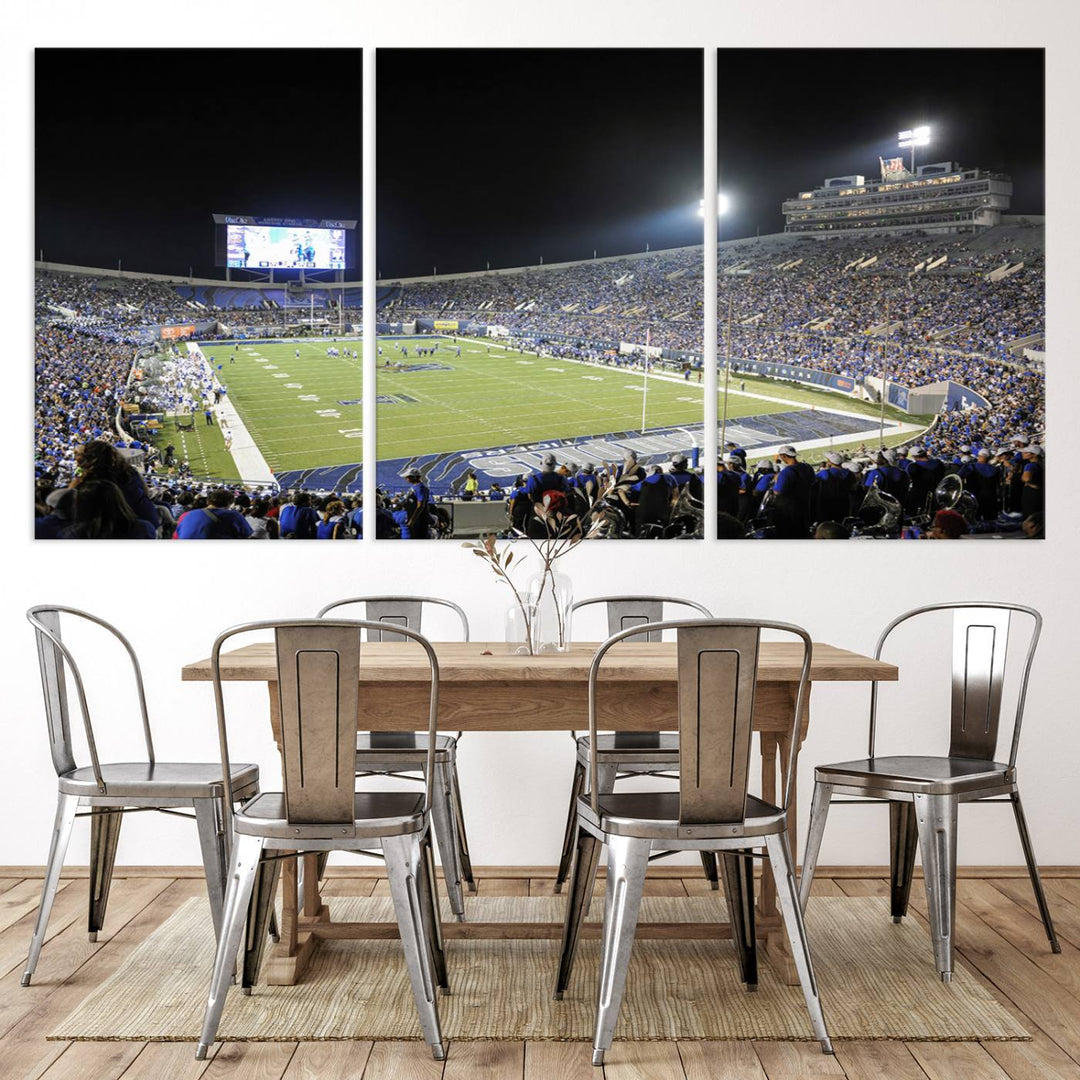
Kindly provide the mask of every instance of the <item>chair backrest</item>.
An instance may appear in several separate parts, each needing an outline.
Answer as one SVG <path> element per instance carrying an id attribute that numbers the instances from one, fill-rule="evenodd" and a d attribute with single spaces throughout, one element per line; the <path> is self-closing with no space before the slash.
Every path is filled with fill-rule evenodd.
<path id="1" fill-rule="evenodd" d="M 688 826 L 741 821 L 745 816 L 755 692 L 762 630 L 780 631 L 800 638 L 804 650 L 791 724 L 790 749 L 783 807 L 789 804 L 797 743 L 794 735 L 803 707 L 812 659 L 812 643 L 806 631 L 793 624 L 756 621 L 707 619 L 662 622 L 648 625 L 649 631 L 676 630 L 680 759 L 679 763 L 680 823 Z M 598 804 L 596 741 L 597 735 L 596 691 L 598 675 L 603 658 L 612 646 L 641 632 L 634 626 L 607 639 L 597 650 L 590 669 L 589 694 L 591 797 L 594 810 Z"/>
<path id="2" fill-rule="evenodd" d="M 211 658 L 227 806 L 232 806 L 228 743 L 220 660 L 223 644 L 236 635 L 259 630 L 273 630 L 275 641 L 286 819 L 296 825 L 352 825 L 354 820 L 355 752 L 358 715 L 362 632 L 378 632 L 382 624 L 366 620 L 309 619 L 248 623 L 225 630 L 215 641 Z M 430 643 L 420 634 L 403 626 L 398 636 L 418 642 L 427 653 L 431 674 L 425 806 L 430 805 L 438 699 L 438 662 Z"/>
<path id="3" fill-rule="evenodd" d="M 572 604 L 573 613 L 584 607 L 599 604 L 606 604 L 608 636 L 612 636 L 635 626 L 642 626 L 649 623 L 659 623 L 664 619 L 664 605 L 680 605 L 693 609 L 706 618 L 712 618 L 712 612 L 695 601 L 673 597 L 641 595 L 591 597 Z M 661 641 L 661 631 L 650 630 L 642 636 L 648 641 Z"/>
<path id="4" fill-rule="evenodd" d="M 661 622 L 664 617 L 664 605 L 683 606 L 693 610 L 710 619 L 713 614 L 705 607 L 695 601 L 673 597 L 646 595 L 620 595 L 589 598 L 576 602 L 572 606 L 572 613 L 589 606 L 604 604 L 606 608 L 607 624 L 609 637 L 625 630 Z M 618 750 L 661 746 L 661 732 L 629 733 L 615 733 L 614 744 Z M 649 630 L 640 632 L 639 638 L 649 642 L 661 641 L 662 630 Z M 577 733 L 572 731 L 570 736 L 576 741 Z"/>
<path id="5" fill-rule="evenodd" d="M 398 625 L 421 633 L 423 609 L 425 604 L 442 606 L 455 612 L 460 620 L 464 641 L 469 641 L 469 622 L 463 609 L 453 602 L 439 598 L 419 596 L 362 596 L 339 600 L 322 607 L 317 616 L 322 618 L 332 611 L 350 605 L 364 605 L 364 620 L 381 625 L 377 629 L 367 631 L 367 641 L 405 641 L 406 637 L 387 628 Z"/>
<path id="6" fill-rule="evenodd" d="M 1022 671 L 1012 735 L 1009 764 L 1015 766 L 1029 675 L 1041 631 L 1042 617 L 1035 609 L 1020 605 L 988 601 L 929 605 L 904 613 L 889 624 L 878 639 L 874 658 L 880 658 L 888 638 L 897 627 L 913 618 L 933 612 L 951 611 L 953 615 L 952 648 L 952 671 L 949 756 L 994 760 L 1000 731 L 1001 709 L 1008 644 L 1013 614 L 1030 616 L 1032 627 Z M 869 756 L 875 757 L 877 686 L 874 682 L 871 692 Z"/>
<path id="7" fill-rule="evenodd" d="M 360 635 L 354 627 L 325 623 L 314 626 L 279 626 L 275 632 L 285 807 L 286 818 L 293 824 L 350 824 L 354 819 L 354 795 L 356 720 L 359 710 Z"/>
<path id="8" fill-rule="evenodd" d="M 141 713 L 147 758 L 151 764 L 155 760 L 144 687 L 140 666 L 132 646 L 120 631 L 99 617 L 78 609 L 57 605 L 38 605 L 28 609 L 27 618 L 34 628 L 41 676 L 51 756 L 57 775 L 63 775 L 77 768 L 70 726 L 66 671 L 70 671 L 77 695 L 93 771 L 99 790 L 105 791 L 91 718 L 82 675 L 72 653 L 63 639 L 61 629 L 61 614 L 81 619 L 103 628 L 123 645 L 131 661 Z"/>

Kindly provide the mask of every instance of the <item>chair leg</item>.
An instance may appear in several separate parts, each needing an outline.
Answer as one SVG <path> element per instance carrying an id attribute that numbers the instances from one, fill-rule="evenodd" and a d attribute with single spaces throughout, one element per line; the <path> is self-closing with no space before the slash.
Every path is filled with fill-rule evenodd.
<path id="1" fill-rule="evenodd" d="M 564 926 L 557 981 L 553 996 L 554 1000 L 562 1000 L 569 982 L 582 928 L 587 916 L 594 887 L 602 844 L 600 840 L 584 829 L 579 828 L 577 833 L 576 856 L 574 860 Z"/>
<path id="2" fill-rule="evenodd" d="M 252 893 L 263 850 L 263 839 L 238 833 L 233 840 L 229 873 L 223 908 L 222 931 L 218 942 L 210 988 L 201 1036 L 196 1051 L 196 1060 L 204 1060 L 217 1034 L 228 988 L 234 975 L 237 953 L 243 933 Z"/>
<path id="3" fill-rule="evenodd" d="M 458 773 L 455 754 L 451 759 L 448 774 L 451 807 L 454 817 L 456 842 L 460 875 L 462 880 L 471 892 L 475 893 L 477 889 L 473 872 L 465 824 Z"/>
<path id="4" fill-rule="evenodd" d="M 281 861 L 277 859 L 267 860 L 260 860 L 256 870 L 251 895 L 247 910 L 241 987 L 243 995 L 250 995 L 252 987 L 257 981 L 268 937 L 272 937 L 270 930 L 271 919 L 275 917 L 273 905 L 278 883 Z"/>
<path id="5" fill-rule="evenodd" d="M 1049 908 L 1043 888 L 1033 848 L 1028 830 L 1019 792 L 1013 791 L 1010 797 L 1035 897 L 1049 942 L 1053 953 L 1061 953 L 1061 948 L 1055 933 Z"/>
<path id="6" fill-rule="evenodd" d="M 632 951 L 651 847 L 650 840 L 620 836 L 609 836 L 603 936 L 596 1025 L 593 1044 L 593 1065 L 602 1065 L 606 1051 L 610 1049 L 622 1002 L 630 956 Z"/>
<path id="7" fill-rule="evenodd" d="M 570 797 L 566 827 L 554 889 L 556 893 L 560 892 L 571 871 L 577 835 L 577 799 L 584 794 L 586 779 L 585 766 L 580 760 L 576 760 Z"/>
<path id="8" fill-rule="evenodd" d="M 915 794 L 914 802 L 927 898 L 928 914 L 934 947 L 935 964 L 943 982 L 951 981 L 953 966 L 953 936 L 955 921 L 957 811 L 959 801 L 953 796 Z"/>
<path id="9" fill-rule="evenodd" d="M 810 893 L 832 796 L 833 785 L 815 781 L 814 793 L 808 823 L 807 838 L 799 884 L 799 902 L 801 911 L 805 912 Z"/>
<path id="10" fill-rule="evenodd" d="M 79 801 L 78 796 L 59 793 L 56 812 L 40 901 L 26 965 L 21 981 L 23 987 L 29 986 L 39 958 L 69 841 L 72 827 Z"/>
<path id="11" fill-rule="evenodd" d="M 445 884 L 451 909 L 459 921 L 464 921 L 465 915 L 463 892 L 457 853 L 457 847 L 446 765 L 437 763 L 434 767 L 434 779 L 432 787 L 431 822 L 435 834 L 443 870 Z"/>
<path id="12" fill-rule="evenodd" d="M 124 813 L 122 809 L 94 808 L 91 813 L 90 836 L 88 936 L 90 942 L 96 942 L 98 933 L 103 927 L 115 861 L 120 831 Z"/>
<path id="13" fill-rule="evenodd" d="M 894 923 L 899 923 L 907 913 L 918 838 L 918 829 L 916 825 L 914 804 L 910 802 L 889 801 L 890 823 L 890 891 L 891 915 Z"/>
<path id="14" fill-rule="evenodd" d="M 276 911 L 272 899 L 266 925 L 268 937 L 275 944 L 279 942 L 280 936 Z M 231 821 L 228 826 L 222 829 L 224 847 L 226 855 L 225 861 L 227 873 L 227 866 L 229 859 L 229 845 L 231 841 Z M 246 799 L 242 800 L 243 806 L 259 795 L 260 788 L 257 782 Z M 323 853 L 319 874 L 321 879 L 325 870 L 326 861 L 329 853 Z M 224 891 L 225 879 L 223 874 L 222 883 L 222 890 Z"/>
<path id="15" fill-rule="evenodd" d="M 421 850 L 420 837 L 416 833 L 382 838 L 383 852 L 407 967 L 424 1038 L 431 1047 L 434 1060 L 444 1060 L 445 1054 L 435 996 L 430 943 L 424 929 L 419 892 Z"/>
<path id="16" fill-rule="evenodd" d="M 215 936 L 220 938 L 228 864 L 225 828 L 221 815 L 222 800 L 215 798 L 200 798 L 193 801 L 208 895 Z"/>
<path id="17" fill-rule="evenodd" d="M 786 831 L 766 836 L 766 847 L 771 870 L 775 883 L 778 903 L 814 1033 L 824 1053 L 833 1054 L 833 1048 L 826 1027 L 800 904 L 788 838 Z"/>
<path id="18" fill-rule="evenodd" d="M 450 993 L 442 931 L 435 864 L 429 829 L 424 834 L 421 844 L 421 855 L 419 864 L 420 876 L 418 882 L 418 891 L 425 934 L 430 944 L 432 967 L 436 984 L 445 996 Z"/>
<path id="19" fill-rule="evenodd" d="M 618 766 L 614 764 L 598 764 L 597 775 L 597 786 L 599 794 L 611 794 L 614 790 L 618 775 Z"/>
<path id="20" fill-rule="evenodd" d="M 700 854 L 701 861 L 706 879 L 709 881 L 712 891 L 719 891 L 719 874 L 716 853 L 708 851 L 701 851 Z"/>
<path id="21" fill-rule="evenodd" d="M 732 931 L 732 937 L 736 948 L 741 978 L 748 991 L 757 991 L 758 974 L 754 903 L 753 864 L 751 859 L 733 851 L 720 852 L 720 857 L 724 878 L 724 889 Z"/>
<path id="22" fill-rule="evenodd" d="M 618 779 L 618 766 L 613 764 L 599 764 L 597 771 L 597 786 L 599 794 L 611 794 Z M 592 898 L 591 890 L 585 897 L 585 904 L 584 915 L 588 914 Z M 587 793 L 588 787 L 588 772 L 586 768 L 585 788 Z"/>

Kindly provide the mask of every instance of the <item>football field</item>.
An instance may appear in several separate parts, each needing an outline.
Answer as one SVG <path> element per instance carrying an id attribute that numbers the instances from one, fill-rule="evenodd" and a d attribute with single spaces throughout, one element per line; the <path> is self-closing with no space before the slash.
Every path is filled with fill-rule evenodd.
<path id="1" fill-rule="evenodd" d="M 626 449 L 634 449 L 643 462 L 668 459 L 674 451 L 687 452 L 703 443 L 704 389 L 695 370 L 686 378 L 661 370 L 646 376 L 638 369 L 539 356 L 534 352 L 480 339 L 381 339 L 378 372 L 377 438 L 379 483 L 392 487 L 413 464 L 421 468 L 435 491 L 456 488 L 467 468 L 477 471 L 482 486 L 493 479 L 504 480 L 535 467 L 544 450 L 553 449 L 561 461 L 621 461 Z M 794 384 L 744 376 L 731 378 L 727 406 L 729 437 L 746 446 L 808 441 L 815 445 L 858 445 L 876 426 L 881 410 L 872 404 Z M 885 419 L 892 424 L 915 419 L 888 408 Z M 416 356 L 416 347 L 436 349 L 433 355 Z M 886 442 L 902 437 L 887 434 Z"/>
<path id="2" fill-rule="evenodd" d="M 546 357 L 480 340 L 435 338 L 424 340 L 380 340 L 377 441 L 380 460 L 500 445 L 575 438 L 641 428 L 645 381 L 640 372 Z M 649 380 L 645 419 L 649 428 L 703 423 L 703 388 L 694 372 L 690 382 Z M 416 358 L 416 346 L 437 348 L 434 357 Z"/>
<path id="3" fill-rule="evenodd" d="M 396 487 L 408 466 L 419 465 L 436 491 L 456 487 L 466 468 L 475 468 L 485 481 L 509 477 L 529 468 L 542 449 L 564 450 L 559 458 L 578 462 L 619 460 L 630 447 L 644 460 L 659 460 L 703 444 L 704 389 L 696 371 L 687 378 L 655 371 L 647 380 L 641 370 L 553 358 L 483 339 L 430 337 L 380 338 L 377 375 L 378 481 Z M 200 346 L 257 448 L 283 486 L 359 487 L 362 452 L 362 345 L 359 339 L 205 344 Z M 790 441 L 843 446 L 864 441 L 880 416 L 875 405 L 799 385 L 746 376 L 732 376 L 727 403 L 728 435 L 747 447 Z M 201 425 L 187 436 L 182 448 L 197 474 L 231 477 L 239 475 L 217 429 Z M 890 409 L 886 415 L 890 422 L 915 419 Z M 338 348 L 340 356 L 327 356 L 328 347 Z M 895 427 L 887 442 L 902 437 Z"/>
<path id="4" fill-rule="evenodd" d="M 267 463 L 275 473 L 338 465 L 359 464 L 362 456 L 362 347 L 358 338 L 332 342 L 321 340 L 265 343 L 204 343 L 199 347 L 228 391 L 228 396 Z M 336 347 L 342 355 L 327 356 L 327 348 Z"/>

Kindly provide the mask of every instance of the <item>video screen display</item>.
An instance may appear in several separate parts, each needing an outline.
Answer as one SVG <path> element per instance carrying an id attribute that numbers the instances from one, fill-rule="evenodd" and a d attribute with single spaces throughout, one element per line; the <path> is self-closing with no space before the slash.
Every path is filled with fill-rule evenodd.
<path id="1" fill-rule="evenodd" d="M 337 270 L 346 268 L 346 230 L 289 226 L 239 225 L 231 224 L 227 226 L 227 266 L 231 268 L 264 269 L 306 269 Z"/>

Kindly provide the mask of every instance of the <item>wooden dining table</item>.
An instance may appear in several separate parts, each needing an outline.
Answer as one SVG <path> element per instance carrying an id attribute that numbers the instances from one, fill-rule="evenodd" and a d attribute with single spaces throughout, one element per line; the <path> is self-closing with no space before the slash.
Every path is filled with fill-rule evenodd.
<path id="1" fill-rule="evenodd" d="M 436 642 L 440 681 L 438 728 L 447 731 L 581 731 L 588 728 L 587 694 L 589 669 L 597 643 L 574 643 L 566 653 L 527 655 L 511 653 L 506 643 Z M 625 641 L 612 648 L 599 671 L 597 697 L 598 731 L 670 731 L 679 728 L 676 643 Z M 268 983 L 287 986 L 299 981 L 320 938 L 384 938 L 398 936 L 396 923 L 333 922 L 320 894 L 315 855 L 306 854 L 301 890 L 296 859 L 283 861 L 281 939 L 270 949 L 264 968 Z M 359 731 L 415 731 L 425 728 L 429 709 L 430 677 L 427 656 L 415 642 L 365 642 L 361 649 Z M 760 795 L 766 802 L 774 802 L 786 783 L 795 700 L 802 662 L 801 643 L 764 641 L 760 648 L 753 721 L 760 740 Z M 270 725 L 280 749 L 280 706 L 274 644 L 262 641 L 221 654 L 222 681 L 267 683 Z M 814 643 L 810 682 L 896 681 L 899 671 L 894 665 L 824 643 Z M 795 985 L 797 978 L 779 916 L 771 875 L 763 874 L 758 894 L 756 927 L 770 961 L 784 980 Z M 469 921 L 444 925 L 445 938 L 561 937 L 561 923 L 498 923 Z M 728 922 L 639 924 L 639 937 L 730 937 Z M 211 681 L 209 658 L 183 666 L 184 681 Z M 810 723 L 810 692 L 795 730 L 796 758 Z M 789 817 L 792 849 L 797 852 L 795 791 L 798 783 L 793 783 Z M 564 798 L 561 787 L 553 796 Z"/>

